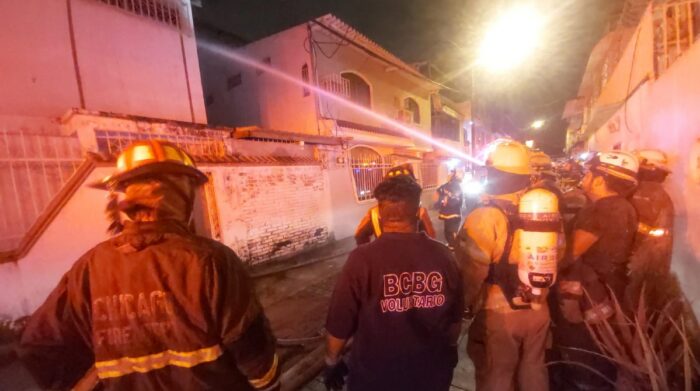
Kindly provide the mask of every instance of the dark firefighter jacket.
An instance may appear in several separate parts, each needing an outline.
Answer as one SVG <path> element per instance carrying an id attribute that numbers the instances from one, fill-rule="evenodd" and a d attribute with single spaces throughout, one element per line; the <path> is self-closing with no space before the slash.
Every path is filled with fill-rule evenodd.
<path id="1" fill-rule="evenodd" d="M 123 233 L 96 246 L 79 259 L 65 275 L 43 305 L 33 314 L 21 338 L 20 357 L 43 388 L 68 389 L 93 366 L 104 389 L 127 390 L 245 390 L 268 389 L 276 386 L 279 373 L 274 339 L 253 289 L 253 285 L 241 262 L 232 250 L 215 241 L 193 235 L 177 223 L 127 223 Z"/>
<path id="2" fill-rule="evenodd" d="M 674 207 L 673 202 L 661 183 L 646 181 L 641 181 L 631 199 L 632 204 L 637 212 L 639 222 L 629 267 L 634 271 L 640 271 L 662 273 L 669 273 L 670 263 L 672 248 L 672 233 L 674 221 Z"/>
<path id="3" fill-rule="evenodd" d="M 438 203 L 439 211 L 439 217 L 441 220 L 456 219 L 461 219 L 461 210 L 463 202 L 463 195 L 459 180 L 453 177 L 452 179 L 446 183 L 442 185 L 436 190 L 439 197 Z"/>

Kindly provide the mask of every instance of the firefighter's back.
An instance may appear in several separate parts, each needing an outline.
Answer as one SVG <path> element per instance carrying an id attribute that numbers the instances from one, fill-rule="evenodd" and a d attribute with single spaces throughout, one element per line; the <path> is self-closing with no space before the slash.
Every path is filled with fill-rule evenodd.
<path id="1" fill-rule="evenodd" d="M 222 275 L 229 266 L 222 263 L 232 262 L 237 269 L 241 264 L 231 257 L 232 252 L 218 243 L 158 226 L 137 233 L 127 232 L 96 247 L 84 262 L 83 278 L 89 281 L 90 302 L 85 304 L 91 306 L 92 338 L 94 342 L 95 366 L 99 377 L 107 388 L 132 389 L 201 389 L 205 388 L 230 389 L 248 389 L 246 378 L 236 370 L 231 357 L 223 352 L 218 321 L 220 316 L 243 316 L 251 302 L 249 285 L 235 288 L 239 308 L 219 309 L 216 304 L 224 300 L 222 289 L 230 292 L 231 287 L 221 287 L 219 283 L 248 284 L 247 279 Z"/>

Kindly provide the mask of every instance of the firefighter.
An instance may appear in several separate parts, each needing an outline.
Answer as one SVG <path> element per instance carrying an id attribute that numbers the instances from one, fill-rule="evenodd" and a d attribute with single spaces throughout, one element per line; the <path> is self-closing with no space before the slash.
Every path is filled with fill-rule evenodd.
<path id="1" fill-rule="evenodd" d="M 378 238 L 382 233 L 382 228 L 381 221 L 379 217 L 378 206 L 371 207 L 361 221 L 356 230 L 354 235 L 357 245 L 369 243 L 372 237 Z M 424 207 L 419 207 L 419 232 L 425 232 L 430 238 L 436 238 L 435 231 L 428 213 Z M 412 166 L 408 163 L 393 167 L 389 170 L 384 179 L 400 176 L 405 176 L 415 181 L 416 180 Z"/>
<path id="2" fill-rule="evenodd" d="M 669 275 L 673 240 L 672 235 L 674 219 L 674 205 L 669 195 L 664 189 L 663 184 L 670 171 L 666 154 L 658 150 L 642 150 L 635 153 L 639 161 L 639 185 L 631 197 L 631 201 L 637 212 L 639 222 L 629 265 L 630 271 L 630 283 L 627 294 L 628 304 L 633 306 L 638 300 L 642 287 L 646 281 L 646 295 L 647 303 L 653 304 L 655 308 L 661 309 L 665 303 L 666 296 L 662 290 L 656 290 L 664 285 L 663 279 Z"/>
<path id="3" fill-rule="evenodd" d="M 351 252 L 335 286 L 328 312 L 326 328 L 328 332 L 323 380 L 329 390 L 342 390 L 345 374 L 348 374 L 348 391 L 385 391 L 398 390 L 447 391 L 450 387 L 453 371 L 457 361 L 457 341 L 460 331 L 463 308 L 463 296 L 460 276 L 453 256 L 446 246 L 417 231 L 417 215 L 421 193 L 419 184 L 404 175 L 382 181 L 375 190 L 384 232 L 378 239 Z M 349 359 L 349 370 L 342 358 L 343 349 L 351 337 L 353 341 Z"/>
<path id="4" fill-rule="evenodd" d="M 628 262 L 637 227 L 637 218 L 634 208 L 627 198 L 637 185 L 638 161 L 632 154 L 617 152 L 597 153 L 586 165 L 589 169 L 582 181 L 582 188 L 591 202 L 578 212 L 574 220 L 570 249 L 565 266 L 561 271 L 557 289 L 559 311 L 556 311 L 554 332 L 555 352 L 561 360 L 575 364 L 562 366 L 555 379 L 560 387 L 567 389 L 610 389 L 611 385 L 599 376 L 593 375 L 583 366 L 588 366 L 609 379 L 616 379 L 616 369 L 613 363 L 600 356 L 600 350 L 590 334 L 585 323 L 594 324 L 610 318 L 615 314 L 613 300 L 617 299 L 622 305 L 628 282 Z M 611 291 L 616 297 L 609 297 Z"/>
<path id="5" fill-rule="evenodd" d="M 279 388 L 279 368 L 274 339 L 250 279 L 241 261 L 231 249 L 215 241 L 193 234 L 188 228 L 191 219 L 196 189 L 207 181 L 207 177 L 196 168 L 190 156 L 173 144 L 162 141 L 151 140 L 133 143 L 119 155 L 115 172 L 93 186 L 113 193 L 124 193 L 122 201 L 109 202 L 108 212 L 117 235 L 93 248 L 83 255 L 63 277 L 44 303 L 31 316 L 20 342 L 20 357 L 42 388 L 68 389 L 88 371 L 95 374 L 102 388 L 110 390 L 270 390 Z"/>
<path id="6" fill-rule="evenodd" d="M 477 390 L 497 390 L 546 391 L 548 387 L 548 377 L 544 359 L 545 347 L 550 321 L 548 306 L 532 302 L 528 291 L 518 280 L 519 247 L 522 235 L 522 230 L 516 230 L 518 223 L 518 209 L 520 198 L 530 187 L 531 173 L 528 151 L 524 145 L 514 141 L 500 141 L 490 152 L 486 160 L 487 184 L 484 204 L 470 213 L 458 235 L 457 259 L 462 273 L 467 310 L 476 315 L 470 327 L 467 351 L 475 366 Z"/>
<path id="7" fill-rule="evenodd" d="M 563 194 L 557 182 L 557 176 L 553 168 L 551 157 L 544 153 L 539 151 L 531 154 L 530 159 L 531 168 L 534 174 L 533 181 L 533 187 L 545 189 L 553 193 L 557 196 L 560 214 L 564 212 L 565 203 Z"/>
<path id="8" fill-rule="evenodd" d="M 461 211 L 463 204 L 463 194 L 461 184 L 464 174 L 463 170 L 451 169 L 449 176 L 448 181 L 436 189 L 437 201 L 437 205 L 439 209 L 438 219 L 443 220 L 444 226 L 444 235 L 450 249 L 454 249 L 456 244 L 456 238 L 460 227 L 461 219 Z"/>

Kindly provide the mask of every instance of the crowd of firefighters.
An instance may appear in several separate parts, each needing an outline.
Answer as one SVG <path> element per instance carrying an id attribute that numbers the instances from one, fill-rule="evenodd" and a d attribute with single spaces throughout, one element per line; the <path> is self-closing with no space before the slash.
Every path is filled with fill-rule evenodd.
<path id="1" fill-rule="evenodd" d="M 465 323 L 469 324 L 467 352 L 474 364 L 477 390 L 614 390 L 616 367 L 594 342 L 587 326 L 610 319 L 616 311 L 629 311 L 649 280 L 669 273 L 674 208 L 662 185 L 669 172 L 664 152 L 649 150 L 630 153 L 618 151 L 596 153 L 582 165 L 572 161 L 555 167 L 546 155 L 535 153 L 516 141 L 503 140 L 492 145 L 486 158 L 485 192 L 463 221 L 462 175 L 457 169 L 435 195 L 448 246 L 438 242 L 428 212 L 421 204 L 422 191 L 409 164 L 393 167 L 373 192 L 378 203 L 362 219 L 355 235 L 359 246 L 351 252 L 335 286 L 327 317 L 327 348 L 323 378 L 328 390 L 448 390 L 458 361 L 457 343 Z M 99 388 L 126 390 L 273 390 L 279 388 L 280 368 L 273 335 L 243 264 L 232 250 L 216 241 L 197 236 L 190 230 L 195 192 L 207 179 L 186 153 L 173 144 L 152 140 L 133 143 L 119 155 L 115 173 L 92 185 L 111 194 L 107 210 L 114 236 L 82 255 L 28 322 L 19 345 L 20 357 L 42 388 L 66 390 L 93 374 Z M 565 364 L 547 366 L 547 360 Z"/>

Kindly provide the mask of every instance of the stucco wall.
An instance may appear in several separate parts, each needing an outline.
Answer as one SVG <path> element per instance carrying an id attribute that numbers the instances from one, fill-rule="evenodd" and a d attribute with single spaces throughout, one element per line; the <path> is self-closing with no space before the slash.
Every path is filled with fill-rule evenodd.
<path id="1" fill-rule="evenodd" d="M 106 239 L 107 222 L 102 212 L 106 203 L 105 192 L 83 186 L 72 197 L 26 256 L 17 262 L 0 265 L 0 316 L 15 318 L 30 314 L 41 304 L 63 275 L 81 255 L 98 243 Z M 103 177 L 112 171 L 111 168 L 96 168 L 84 183 L 88 183 Z"/>
<path id="2" fill-rule="evenodd" d="M 272 259 L 288 256 L 327 242 L 331 233 L 331 214 L 327 178 L 320 165 L 311 166 L 203 166 L 202 169 L 212 173 L 216 194 L 223 243 L 232 248 L 246 263 L 253 264 Z"/>
<path id="3" fill-rule="evenodd" d="M 333 56 L 326 56 L 321 53 L 317 55 L 317 68 L 319 81 L 328 75 L 353 72 L 361 76 L 370 85 L 371 99 L 371 109 L 390 118 L 395 119 L 399 109 L 403 109 L 403 99 L 411 97 L 418 103 L 420 110 L 420 123 L 411 125 L 429 134 L 431 125 L 430 116 L 430 85 L 425 81 L 419 81 L 419 77 L 408 75 L 405 71 L 397 69 L 389 64 L 373 57 L 350 44 L 338 46 L 337 44 L 322 44 L 321 48 L 327 53 L 334 53 Z M 332 118 L 338 118 L 375 126 L 385 126 L 381 122 L 358 112 L 347 106 L 326 100 L 322 100 L 321 112 L 325 116 Z M 321 42 L 339 42 L 338 38 L 317 30 L 314 34 L 314 39 Z"/>
<path id="4" fill-rule="evenodd" d="M 186 27 L 182 36 L 183 47 L 180 43 L 180 33 L 176 28 L 117 8 L 95 0 L 70 0 L 78 71 L 82 87 L 86 109 L 206 123 L 194 36 Z M 3 54 L 0 58 L 0 114 L 21 116 L 58 117 L 67 110 L 81 105 L 69 29 L 70 22 L 67 1 L 24 0 L 0 2 L 0 12 L 6 19 L 0 26 L 0 44 Z M 185 62 L 188 70 L 190 93 L 194 118 L 192 118 L 185 74 Z M 183 21 L 189 18 L 189 1 L 181 8 Z"/>
<path id="5" fill-rule="evenodd" d="M 207 108 L 212 123 L 233 126 L 244 126 L 255 125 L 270 129 L 310 134 L 318 134 L 318 129 L 314 93 L 304 96 L 302 87 L 291 83 L 271 74 L 236 63 L 233 59 L 215 51 L 209 50 L 211 44 L 199 45 L 202 56 L 203 81 L 207 95 L 213 100 Z M 254 60 L 262 62 L 267 58 L 270 66 L 296 78 L 302 79 L 301 69 L 304 64 L 308 65 L 310 81 L 313 75 L 311 56 L 305 49 L 307 34 L 306 25 L 300 25 L 237 49 L 219 47 L 219 50 L 234 50 Z M 240 85 L 229 88 L 228 79 L 238 74 L 242 77 Z"/>
<path id="6" fill-rule="evenodd" d="M 700 287 L 696 280 L 700 273 L 700 192 L 700 112 L 697 108 L 700 96 L 700 45 L 696 44 L 678 60 L 657 80 L 649 82 L 637 91 L 628 101 L 590 140 L 590 145 L 597 150 L 611 149 L 618 143 L 624 151 L 641 148 L 658 148 L 668 153 L 673 171 L 666 185 L 675 205 L 677 215 L 673 267 L 681 278 L 685 292 L 693 300 L 696 313 L 700 313 Z"/>

